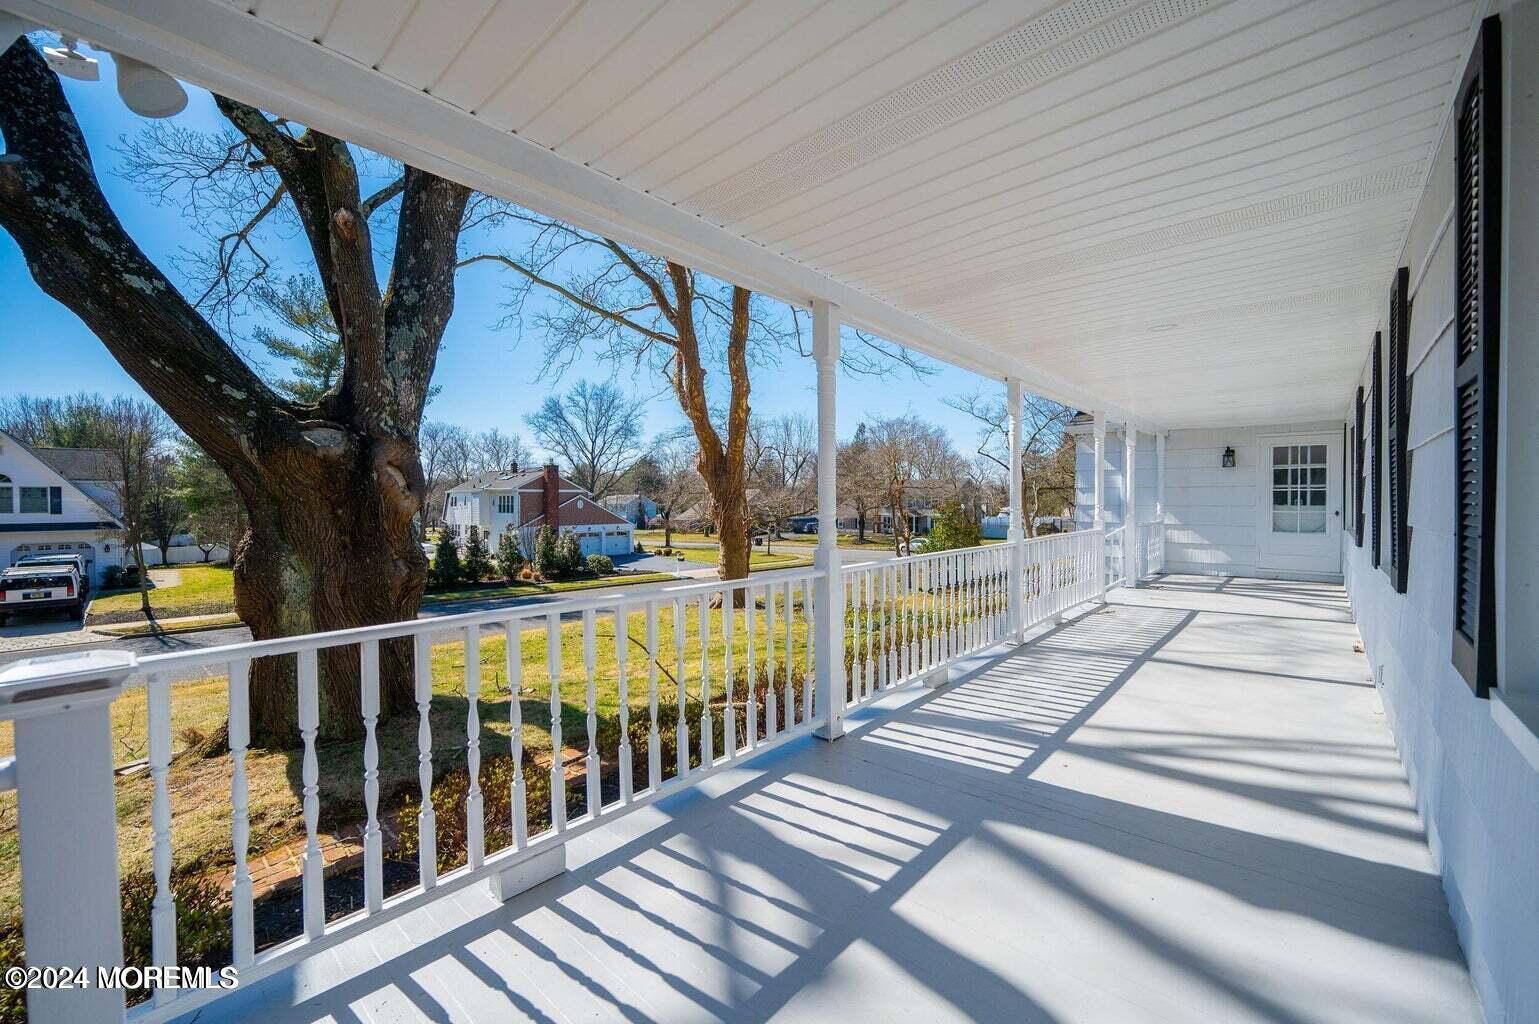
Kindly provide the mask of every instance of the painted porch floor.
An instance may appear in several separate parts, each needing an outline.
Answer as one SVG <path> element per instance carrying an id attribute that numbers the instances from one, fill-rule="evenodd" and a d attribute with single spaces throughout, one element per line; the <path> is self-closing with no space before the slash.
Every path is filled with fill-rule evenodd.
<path id="1" fill-rule="evenodd" d="M 852 721 L 847 739 L 797 743 L 573 843 L 568 874 L 500 905 L 478 886 L 352 940 L 198 1018 L 280 1021 L 1067 1021 L 1476 1022 L 1480 1015 L 1434 867 L 1339 586 L 1172 576 L 1138 592 L 1116 591 L 1108 608 L 1087 614 L 1005 656 L 977 661 L 970 676 L 938 692 L 909 692 Z"/>

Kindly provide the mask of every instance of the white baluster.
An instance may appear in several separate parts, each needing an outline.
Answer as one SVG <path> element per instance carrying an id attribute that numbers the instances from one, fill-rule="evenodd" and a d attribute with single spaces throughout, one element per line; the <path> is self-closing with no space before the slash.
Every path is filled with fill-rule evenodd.
<path id="1" fill-rule="evenodd" d="M 414 638 L 414 670 L 415 700 L 419 713 L 418 734 L 418 777 L 421 802 L 418 817 L 419 847 L 419 882 L 424 890 L 434 888 L 437 878 L 436 855 L 436 815 L 432 801 L 432 735 L 430 718 L 432 689 L 431 652 L 431 637 L 425 633 L 417 633 Z"/>
<path id="2" fill-rule="evenodd" d="M 775 632 L 776 612 L 776 589 L 773 583 L 765 586 L 765 637 L 764 654 L 767 682 L 765 705 L 765 739 L 772 739 L 779 730 L 778 716 L 779 710 L 779 703 L 776 691 L 776 637 Z"/>
<path id="3" fill-rule="evenodd" d="M 302 767 L 303 799 L 303 812 L 306 831 L 306 843 L 302 859 L 302 903 L 305 936 L 309 939 L 317 939 L 324 933 L 325 915 L 323 880 L 323 857 L 319 841 L 318 765 L 315 744 L 319 722 L 317 650 L 306 649 L 298 652 L 299 726 L 304 748 Z"/>
<path id="4" fill-rule="evenodd" d="M 757 725 L 756 664 L 755 658 L 756 600 L 752 586 L 744 587 L 745 599 L 746 664 L 745 729 L 744 745 L 749 749 L 753 749 L 757 744 Z"/>
<path id="5" fill-rule="evenodd" d="M 254 958 L 253 884 L 248 865 L 249 829 L 249 791 L 246 763 L 250 735 L 249 696 L 249 660 L 230 662 L 228 669 L 229 697 L 228 742 L 232 763 L 231 795 L 232 815 L 232 843 L 234 858 L 234 876 L 232 886 L 232 920 L 233 964 L 238 969 L 248 966 Z"/>
<path id="6" fill-rule="evenodd" d="M 815 650 L 813 642 L 815 627 L 814 586 L 812 580 L 804 580 L 801 587 L 803 616 L 806 633 L 803 698 L 803 723 L 813 722 L 816 709 L 814 692 L 817 688 L 815 684 Z"/>
<path id="7" fill-rule="evenodd" d="M 682 779 L 689 774 L 689 753 L 690 739 L 688 721 L 686 716 L 687 702 L 687 691 L 685 673 L 685 656 L 687 615 L 683 598 L 676 598 L 674 602 L 674 636 L 676 655 L 677 704 L 676 739 L 678 767 L 677 778 Z"/>
<path id="8" fill-rule="evenodd" d="M 737 587 L 730 587 L 723 593 L 722 614 L 722 629 L 724 641 L 724 753 L 728 760 L 735 759 L 737 755 L 737 740 L 734 705 L 734 657 L 736 633 L 735 624 L 735 603 L 738 591 Z"/>
<path id="9" fill-rule="evenodd" d="M 152 961 L 156 966 L 171 967 L 177 963 L 176 906 L 170 880 L 173 860 L 171 809 L 168 788 L 169 769 L 172 751 L 170 679 L 163 675 L 154 675 L 147 684 L 149 763 L 153 784 L 152 808 L 153 862 L 156 890 L 151 909 L 152 943 Z M 170 1001 L 178 995 L 175 988 L 156 988 L 155 1001 L 158 1006 Z"/>
<path id="10" fill-rule="evenodd" d="M 783 625 L 784 633 L 784 688 L 783 713 L 785 729 L 789 730 L 794 726 L 796 717 L 796 707 L 794 683 L 793 638 L 794 613 L 793 608 L 793 582 L 788 580 L 784 589 Z"/>
<path id="11" fill-rule="evenodd" d="M 595 665 L 596 658 L 595 613 L 591 608 L 582 612 L 583 653 L 586 681 L 586 723 L 588 744 L 585 768 L 587 813 L 592 817 L 598 817 L 602 806 L 600 770 L 600 758 L 596 743 L 596 731 L 597 727 Z"/>
<path id="12" fill-rule="evenodd" d="M 707 769 L 714 763 L 713 739 L 713 726 L 710 708 L 710 672 L 708 651 L 709 641 L 709 597 L 703 594 L 698 601 L 698 628 L 700 643 L 700 681 L 702 705 L 701 730 L 701 767 Z"/>
<path id="13" fill-rule="evenodd" d="M 629 694 L 627 672 L 628 624 L 629 620 L 628 613 L 623 606 L 617 606 L 614 612 L 620 731 L 618 757 L 620 802 L 625 805 L 631 802 L 633 793 L 632 764 L 632 751 L 629 733 Z"/>
<path id="14" fill-rule="evenodd" d="M 364 884 L 366 909 L 371 914 L 380 911 L 383 901 L 382 836 L 378 819 L 379 779 L 379 759 L 376 729 L 380 708 L 379 683 L 379 641 L 369 640 L 360 644 L 360 701 L 365 730 L 363 758 L 364 775 L 363 786 L 367 820 L 364 835 Z"/>
<path id="15" fill-rule="evenodd" d="M 551 783 L 551 810 L 553 830 L 558 833 L 564 831 L 566 823 L 565 777 L 562 740 L 560 681 L 561 677 L 561 628 L 559 612 L 546 615 L 547 667 L 550 685 Z"/>
<path id="16" fill-rule="evenodd" d="M 876 681 L 875 650 L 873 633 L 874 625 L 873 621 L 875 576 L 873 570 L 867 569 L 864 574 L 865 600 L 865 630 L 866 650 L 863 677 L 865 697 L 870 698 L 876 691 Z"/>
<path id="17" fill-rule="evenodd" d="M 472 871 L 481 867 L 485 858 L 484 817 L 484 802 L 479 778 L 480 762 L 480 726 L 478 705 L 481 679 L 479 643 L 480 629 L 479 624 L 465 627 L 464 651 L 465 661 L 465 681 L 467 696 L 467 758 L 468 788 L 466 800 L 466 825 L 467 861 Z"/>
<path id="18" fill-rule="evenodd" d="M 662 779 L 659 721 L 658 680 L 659 670 L 658 661 L 660 654 L 659 646 L 657 605 L 655 601 L 649 601 L 646 606 L 646 619 L 648 662 L 648 697 L 650 721 L 648 740 L 648 772 L 649 788 L 655 792 L 660 788 Z"/>
<path id="19" fill-rule="evenodd" d="M 522 620 L 513 619 L 504 622 L 505 664 L 510 694 L 509 718 L 512 773 L 510 800 L 513 849 L 522 850 L 528 845 L 528 835 L 526 782 L 522 766 L 524 744 L 521 702 L 522 674 Z"/>

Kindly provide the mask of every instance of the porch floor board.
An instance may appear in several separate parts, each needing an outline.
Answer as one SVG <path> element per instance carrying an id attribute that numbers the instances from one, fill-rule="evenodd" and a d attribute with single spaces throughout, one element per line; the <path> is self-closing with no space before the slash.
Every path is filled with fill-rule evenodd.
<path id="1" fill-rule="evenodd" d="M 1238 1021 L 1465 1022 L 1481 1018 L 1431 857 L 1339 585 L 1168 576 L 1041 635 L 1026 647 L 973 662 L 965 679 L 938 691 L 907 691 L 851 719 L 845 740 L 797 742 L 572 843 L 569 873 L 501 905 L 477 886 L 375 929 L 209 1008 L 197 1018 L 294 1022 L 704 1020 Z"/>

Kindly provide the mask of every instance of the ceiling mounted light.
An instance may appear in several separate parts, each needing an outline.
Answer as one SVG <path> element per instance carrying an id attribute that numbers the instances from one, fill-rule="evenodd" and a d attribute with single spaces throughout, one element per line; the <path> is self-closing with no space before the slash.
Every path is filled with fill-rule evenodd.
<path id="1" fill-rule="evenodd" d="M 78 39 L 68 36 L 62 36 L 60 47 L 43 47 L 43 54 L 49 67 L 62 77 L 91 82 L 98 81 L 100 76 L 98 61 L 83 54 L 77 49 Z"/>
<path id="2" fill-rule="evenodd" d="M 184 110 L 189 99 L 185 90 L 174 78 L 157 68 L 131 57 L 114 54 L 117 72 L 117 90 L 128 109 L 141 116 L 156 119 L 172 117 Z"/>

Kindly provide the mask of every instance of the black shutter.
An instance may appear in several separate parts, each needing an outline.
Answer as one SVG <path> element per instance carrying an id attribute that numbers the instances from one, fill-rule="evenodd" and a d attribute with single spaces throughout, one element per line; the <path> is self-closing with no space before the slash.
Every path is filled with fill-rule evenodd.
<path id="1" fill-rule="evenodd" d="M 1407 375 L 1409 270 L 1403 267 L 1397 271 L 1391 290 L 1388 323 L 1388 366 L 1384 411 L 1386 419 L 1388 560 L 1384 566 L 1396 592 L 1405 593 L 1408 581 L 1409 535 L 1408 523 L 1409 457 L 1406 447 L 1408 437 L 1410 408 Z"/>
<path id="2" fill-rule="evenodd" d="M 1381 487 L 1381 476 L 1384 411 L 1382 361 L 1382 332 L 1376 332 L 1373 340 L 1371 362 L 1372 377 L 1371 390 L 1372 409 L 1369 493 L 1369 508 L 1371 512 L 1371 560 L 1374 567 L 1381 566 L 1381 550 L 1383 509 Z"/>
<path id="3" fill-rule="evenodd" d="M 1455 485 L 1456 489 L 1455 588 L 1452 662 L 1479 698 L 1496 685 L 1496 657 L 1494 571 L 1499 318 L 1501 194 L 1500 24 L 1494 15 L 1482 23 L 1478 42 L 1467 66 L 1456 102 L 1456 242 Z"/>
<path id="4" fill-rule="evenodd" d="M 1364 495 L 1365 395 L 1364 388 L 1360 386 L 1356 391 L 1355 406 L 1355 423 L 1353 435 L 1352 532 L 1356 546 L 1362 547 L 1364 538 Z"/>

